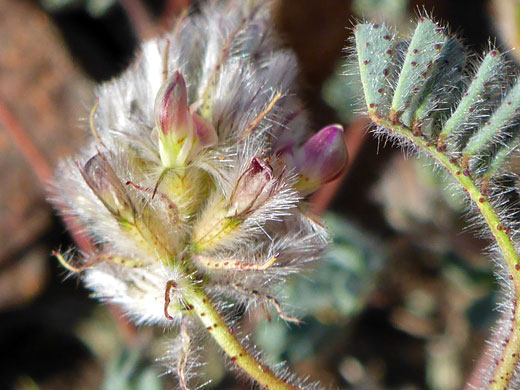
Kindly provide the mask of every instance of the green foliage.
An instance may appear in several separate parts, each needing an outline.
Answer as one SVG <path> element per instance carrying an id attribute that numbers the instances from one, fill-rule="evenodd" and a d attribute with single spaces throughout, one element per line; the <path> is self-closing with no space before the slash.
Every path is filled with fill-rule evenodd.
<path id="1" fill-rule="evenodd" d="M 485 124 L 470 138 L 463 150 L 463 154 L 471 156 L 483 151 L 490 145 L 500 141 L 503 133 L 507 128 L 520 110 L 520 83 L 516 83 L 516 84 L 505 97 L 500 105 Z"/>
<path id="2" fill-rule="evenodd" d="M 399 114 L 402 113 L 409 116 L 413 115 L 417 109 L 418 103 L 434 67 L 432 66 L 440 56 L 443 47 L 447 38 L 443 33 L 443 30 L 427 19 L 423 19 L 419 22 L 408 48 L 393 97 L 391 109 Z"/>
<path id="3" fill-rule="evenodd" d="M 384 26 L 364 24 L 356 27 L 355 35 L 356 39 L 360 72 L 365 98 L 366 104 L 370 112 L 376 112 L 385 102 L 387 93 L 388 85 L 389 70 L 392 65 L 392 49 L 394 45 L 394 40 L 392 32 Z"/>
<path id="4" fill-rule="evenodd" d="M 360 84 L 358 79 L 353 75 L 349 75 L 347 80 L 345 83 L 345 76 L 341 74 L 348 65 L 343 60 L 336 65 L 336 69 L 328 79 L 324 82 L 322 90 L 322 98 L 328 105 L 334 109 L 336 115 L 338 115 L 342 123 L 351 123 L 354 118 L 355 114 L 352 109 L 356 104 L 356 96 L 362 87 Z"/>
<path id="5" fill-rule="evenodd" d="M 491 50 L 485 57 L 475 73 L 466 65 L 466 56 L 462 44 L 431 20 L 421 17 L 410 41 L 397 43 L 394 34 L 386 26 L 368 23 L 355 26 L 356 45 L 360 74 L 368 113 L 374 118 L 385 119 L 408 128 L 417 136 L 438 147 L 439 152 L 445 152 L 452 158 L 461 158 L 460 165 L 475 177 L 495 175 L 507 161 L 515 144 L 514 139 L 517 134 L 516 126 L 520 110 L 520 83 L 511 84 L 515 76 L 498 50 Z"/>
<path id="6" fill-rule="evenodd" d="M 520 84 L 515 73 L 497 50 L 491 49 L 476 71 L 464 66 L 466 59 L 462 44 L 431 20 L 421 16 L 411 41 L 391 43 L 392 63 L 371 60 L 387 56 L 382 51 L 370 52 L 366 48 L 388 46 L 387 35 L 380 37 L 377 32 L 388 28 L 370 23 L 355 26 L 356 50 L 368 112 L 378 131 L 423 152 L 453 176 L 471 201 L 473 210 L 478 211 L 477 220 L 483 222 L 480 226 L 496 242 L 493 260 L 497 263 L 498 279 L 502 281 L 504 293 L 500 307 L 504 315 L 495 327 L 489 361 L 496 364 L 478 366 L 480 381 L 487 390 L 517 389 L 520 384 L 516 373 L 520 364 L 520 321 L 516 314 L 520 308 L 520 259 L 518 253 L 518 195 L 512 194 L 511 177 L 515 174 L 508 169 L 508 163 L 517 144 L 518 124 L 520 117 Z M 370 69 L 364 65 L 372 63 Z"/>
<path id="7" fill-rule="evenodd" d="M 458 97 L 457 90 L 462 86 L 461 75 L 466 63 L 466 55 L 462 44 L 457 40 L 453 38 L 448 38 L 442 47 L 437 59 L 432 65 L 428 73 L 429 77 L 425 84 L 423 92 L 414 98 L 413 103 L 408 111 L 412 118 L 408 123 L 427 121 L 434 108 L 441 110 L 449 109 L 449 104 L 453 102 L 453 97 Z M 447 72 L 445 68 L 446 63 L 453 64 Z M 439 99 L 443 94 L 446 98 L 441 101 Z"/>
<path id="8" fill-rule="evenodd" d="M 469 118 L 474 117 L 480 110 L 479 109 L 486 100 L 482 98 L 486 95 L 486 90 L 492 82 L 497 73 L 503 65 L 503 61 L 501 56 L 497 56 L 495 51 L 487 54 L 481 64 L 475 77 L 455 110 L 445 124 L 440 135 L 445 138 L 457 130 L 463 129 L 465 124 Z"/>
<path id="9" fill-rule="evenodd" d="M 278 361 L 288 360 L 294 362 L 315 356 L 318 350 L 324 350 L 345 331 L 341 326 L 357 315 L 365 307 L 366 299 L 374 286 L 374 280 L 384 262 L 384 247 L 378 240 L 350 224 L 346 220 L 332 214 L 325 215 L 324 221 L 330 232 L 333 244 L 318 268 L 313 271 L 308 278 L 292 277 L 284 287 L 283 293 L 287 298 L 288 305 L 297 308 L 303 319 L 303 324 L 296 329 L 290 329 L 281 321 L 263 321 L 255 331 L 255 340 L 270 357 Z"/>
<path id="10" fill-rule="evenodd" d="M 162 384 L 155 369 L 148 366 L 144 366 L 138 350 L 123 350 L 121 354 L 112 358 L 106 367 L 105 378 L 101 388 L 103 390 L 162 390 Z"/>

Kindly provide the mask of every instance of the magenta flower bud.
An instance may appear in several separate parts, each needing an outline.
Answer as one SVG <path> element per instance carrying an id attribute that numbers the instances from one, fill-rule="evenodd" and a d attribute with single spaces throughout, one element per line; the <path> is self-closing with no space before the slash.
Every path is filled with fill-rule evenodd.
<path id="1" fill-rule="evenodd" d="M 273 175 L 273 169 L 267 162 L 260 158 L 254 157 L 249 166 L 240 177 L 232 194 L 229 203 L 231 216 L 243 216 L 253 211 L 266 202 L 276 189 L 277 180 Z"/>
<path id="2" fill-rule="evenodd" d="M 190 112 L 186 83 L 181 73 L 177 71 L 161 86 L 155 101 L 155 121 L 159 134 L 159 150 L 161 161 L 166 168 L 182 167 L 203 148 L 214 145 L 217 140 L 217 134 L 212 124 L 196 114 Z"/>
<path id="3" fill-rule="evenodd" d="M 295 187 L 303 194 L 307 194 L 314 191 L 321 185 L 337 178 L 345 166 L 347 161 L 348 155 L 343 136 L 343 128 L 339 125 L 331 125 L 322 129 L 308 140 L 298 152 L 295 158 L 296 167 L 299 173 L 299 180 Z"/>
<path id="4" fill-rule="evenodd" d="M 134 215 L 134 209 L 131 201 L 125 189 L 114 171 L 103 155 L 98 153 L 87 161 L 80 171 L 86 183 L 107 209 L 115 216 L 128 220 L 132 220 Z"/>
<path id="5" fill-rule="evenodd" d="M 188 99 L 186 85 L 185 81 L 181 73 L 177 71 L 167 80 L 162 85 L 156 97 L 154 111 L 155 109 L 155 120 L 158 128 L 165 136 L 170 136 L 176 141 L 186 138 L 191 130 L 192 131 L 193 125 L 188 105 Z"/>

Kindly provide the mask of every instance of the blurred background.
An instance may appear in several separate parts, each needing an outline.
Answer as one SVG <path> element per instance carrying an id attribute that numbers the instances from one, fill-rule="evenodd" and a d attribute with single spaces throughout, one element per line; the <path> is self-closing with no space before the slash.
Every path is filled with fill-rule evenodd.
<path id="1" fill-rule="evenodd" d="M 285 292 L 290 306 L 305 319 L 300 327 L 290 326 L 277 319 L 267 322 L 261 313 L 244 318 L 244 324 L 269 362 L 288 361 L 294 372 L 322 382 L 324 388 L 410 390 L 415 389 L 454 390 L 462 387 L 476 365 L 490 327 L 496 318 L 497 285 L 484 252 L 487 242 L 477 239 L 466 227 L 461 200 L 449 188 L 449 181 L 425 162 L 410 157 L 367 134 L 368 122 L 354 114 L 355 83 L 346 76 L 343 48 L 348 41 L 354 21 L 361 18 L 388 22 L 404 34 L 410 32 L 417 12 L 428 12 L 462 37 L 471 50 L 480 55 L 488 46 L 489 37 L 504 52 L 520 45 L 520 2 L 515 0 L 319 0 L 275 0 L 275 23 L 284 45 L 293 49 L 301 62 L 300 91 L 316 129 L 333 122 L 344 124 L 351 159 L 344 177 L 313 196 L 315 213 L 322 214 L 335 243 L 325 258 L 313 271 L 288 281 Z M 140 41 L 168 30 L 173 18 L 192 2 L 196 8 L 203 0 L 0 0 L 0 341 L 4 359 L 0 367 L 0 389 L 27 390 L 160 390 L 173 388 L 174 378 L 159 375 L 165 370 L 154 360 L 161 355 L 168 338 L 160 329 L 132 327 L 115 308 L 91 300 L 77 278 L 65 279 L 66 273 L 50 255 L 52 250 L 72 247 L 73 238 L 45 200 L 45 185 L 57 160 L 74 152 L 87 136 L 87 116 L 93 101 L 92 87 L 115 76 L 129 64 Z M 211 342 L 204 349 L 207 361 L 202 380 L 212 380 L 212 389 L 235 390 L 251 388 L 248 384 L 226 371 L 217 347 Z M 518 51 L 509 52 L 511 61 L 519 61 Z"/>

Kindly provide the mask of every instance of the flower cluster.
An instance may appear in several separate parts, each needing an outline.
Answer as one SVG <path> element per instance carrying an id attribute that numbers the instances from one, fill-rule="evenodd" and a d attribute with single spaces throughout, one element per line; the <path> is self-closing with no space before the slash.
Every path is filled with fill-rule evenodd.
<path id="1" fill-rule="evenodd" d="M 247 355 L 221 316 L 230 299 L 246 308 L 259 304 L 273 307 L 285 320 L 294 320 L 283 311 L 276 287 L 286 276 L 317 257 L 327 244 L 326 231 L 310 217 L 303 198 L 340 173 L 346 162 L 347 155 L 342 128 L 337 125 L 326 127 L 305 141 L 308 126 L 304 111 L 294 95 L 295 58 L 291 53 L 278 48 L 270 23 L 270 7 L 262 1 L 211 2 L 200 11 L 178 21 L 173 31 L 162 38 L 145 43 L 134 65 L 119 78 L 99 87 L 98 102 L 92 114 L 93 141 L 78 156 L 62 163 L 54 181 L 54 202 L 62 213 L 77 218 L 96 244 L 96 252 L 83 254 L 82 270 L 86 284 L 99 298 L 119 305 L 138 323 L 159 324 L 165 327 L 181 324 L 180 348 L 173 348 L 181 385 L 186 382 L 191 333 L 205 327 L 235 363 L 266 387 L 269 382 L 259 378 Z"/>

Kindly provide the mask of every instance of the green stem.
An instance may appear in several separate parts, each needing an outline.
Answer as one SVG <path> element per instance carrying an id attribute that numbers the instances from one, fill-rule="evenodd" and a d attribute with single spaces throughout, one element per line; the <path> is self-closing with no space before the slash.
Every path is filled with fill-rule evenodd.
<path id="1" fill-rule="evenodd" d="M 432 156 L 461 184 L 477 207 L 485 220 L 505 260 L 510 272 L 510 279 L 514 288 L 514 294 L 512 316 L 505 312 L 506 318 L 510 318 L 511 326 L 508 336 L 502 341 L 504 347 L 501 354 L 494 363 L 496 367 L 489 385 L 489 390 L 503 390 L 507 388 L 519 361 L 520 353 L 520 316 L 515 315 L 519 311 L 520 293 L 520 260 L 512 241 L 493 207 L 469 174 L 459 163 L 437 149 L 436 145 L 429 142 L 406 126 L 399 122 L 371 115 L 371 119 L 378 125 L 390 129 L 395 133 L 409 140 Z"/>
<path id="2" fill-rule="evenodd" d="M 219 345 L 229 357 L 231 361 L 237 365 L 252 378 L 265 389 L 274 390 L 296 390 L 300 387 L 289 383 L 275 375 L 271 370 L 256 359 L 242 346 L 217 310 L 214 307 L 210 300 L 200 287 L 196 287 L 190 283 L 186 283 L 183 287 L 183 296 L 187 303 L 193 306 L 193 310 L 207 330 Z"/>

